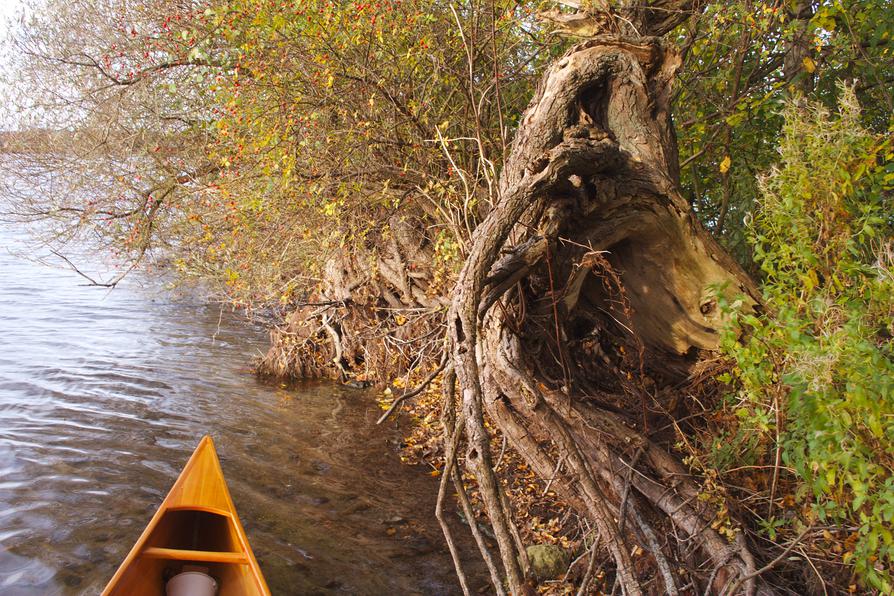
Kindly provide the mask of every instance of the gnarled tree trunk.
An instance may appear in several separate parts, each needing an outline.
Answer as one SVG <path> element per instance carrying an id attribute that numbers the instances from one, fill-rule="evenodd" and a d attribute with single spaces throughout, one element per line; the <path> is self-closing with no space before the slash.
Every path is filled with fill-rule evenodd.
<path id="1" fill-rule="evenodd" d="M 473 249 L 460 275 L 447 321 L 453 366 L 461 398 L 460 420 L 449 446 L 466 438 L 465 465 L 474 473 L 495 533 L 510 590 L 518 595 L 528 590 L 512 517 L 493 471 L 485 416 L 492 420 L 513 446 L 544 479 L 556 476 L 552 486 L 594 524 L 617 567 L 618 580 L 625 594 L 680 593 L 685 588 L 721 592 L 738 583 L 748 592 L 767 591 L 754 577 L 755 563 L 740 533 L 731 541 L 712 527 L 717 512 L 698 498 L 700 489 L 680 462 L 652 434 L 652 420 L 674 421 L 668 401 L 706 351 L 717 347 L 720 321 L 715 294 L 756 296 L 751 282 L 697 222 L 679 191 L 678 157 L 669 106 L 670 88 L 680 63 L 679 53 L 656 37 L 681 21 L 697 2 L 651 2 L 649 8 L 629 7 L 620 15 L 603 12 L 592 21 L 609 34 L 596 36 L 572 48 L 546 72 L 520 126 L 501 175 L 499 203 L 475 231 Z M 630 558 L 635 543 L 651 555 L 649 570 Z M 670 530 L 691 546 L 688 555 L 660 536 Z M 696 563 L 694 572 L 683 578 L 677 562 L 688 557 Z"/>
<path id="2" fill-rule="evenodd" d="M 430 248 L 400 221 L 392 222 L 392 242 L 377 248 L 378 265 L 373 271 L 346 258 L 333 258 L 321 301 L 306 305 L 275 338 L 275 346 L 261 370 L 299 370 L 315 376 L 325 369 L 340 377 L 360 366 L 375 370 L 396 359 L 377 329 L 385 311 L 408 309 L 420 312 L 412 324 L 401 324 L 388 335 L 399 348 L 404 369 L 440 358 L 438 335 L 446 322 L 446 351 L 432 376 L 445 369 L 444 421 L 446 461 L 436 512 L 447 535 L 464 591 L 469 591 L 442 513 L 447 482 L 452 481 L 489 568 L 497 594 L 531 592 L 524 546 L 493 466 L 487 418 L 541 477 L 596 528 L 600 542 L 614 559 L 617 580 L 624 594 L 768 592 L 741 532 L 736 532 L 669 447 L 681 431 L 677 419 L 693 374 L 718 345 L 719 296 L 758 296 L 749 278 L 701 227 L 679 191 L 678 155 L 670 113 L 671 86 L 681 61 L 677 50 L 660 38 L 700 8 L 699 0 L 654 0 L 650 2 L 590 3 L 597 11 L 554 20 L 588 36 L 549 68 L 519 126 L 500 176 L 498 200 L 474 233 L 472 248 L 457 281 L 445 320 L 442 306 L 447 302 L 431 287 Z M 473 472 L 499 547 L 499 562 L 486 550 L 457 467 Z M 330 308 L 344 309 L 344 317 L 329 320 Z M 649 556 L 632 557 L 636 545 Z M 331 335 L 332 350 L 319 348 Z"/>

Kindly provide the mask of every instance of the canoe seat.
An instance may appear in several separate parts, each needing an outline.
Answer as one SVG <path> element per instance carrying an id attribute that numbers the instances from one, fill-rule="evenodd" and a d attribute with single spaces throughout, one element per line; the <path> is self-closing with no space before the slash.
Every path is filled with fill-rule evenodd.
<path id="1" fill-rule="evenodd" d="M 249 563 L 247 556 L 243 553 L 237 552 L 202 551 L 196 550 L 163 548 L 161 547 L 147 547 L 142 551 L 141 555 L 148 558 L 185 561 L 205 562 L 210 563 L 245 564 Z"/>

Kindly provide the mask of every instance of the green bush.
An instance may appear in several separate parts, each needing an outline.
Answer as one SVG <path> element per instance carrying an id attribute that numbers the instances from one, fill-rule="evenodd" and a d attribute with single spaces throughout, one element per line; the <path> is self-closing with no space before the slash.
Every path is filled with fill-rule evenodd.
<path id="1" fill-rule="evenodd" d="M 780 165 L 761 180 L 762 199 L 747 232 L 763 277 L 763 315 L 743 310 L 741 302 L 728 305 L 731 324 L 724 335 L 723 348 L 736 364 L 732 374 L 725 378 L 736 386 L 735 413 L 739 420 L 738 443 L 749 450 L 770 453 L 780 447 L 784 464 L 795 470 L 801 483 L 798 497 L 811 500 L 819 520 L 859 527 L 855 550 L 844 553 L 844 562 L 852 562 L 867 585 L 886 593 L 894 592 L 891 570 L 894 564 L 894 357 L 892 313 L 894 309 L 894 248 L 892 244 L 894 161 L 891 136 L 877 137 L 861 126 L 859 108 L 851 89 L 841 88 L 840 113 L 834 116 L 818 105 L 794 104 L 786 109 Z"/>

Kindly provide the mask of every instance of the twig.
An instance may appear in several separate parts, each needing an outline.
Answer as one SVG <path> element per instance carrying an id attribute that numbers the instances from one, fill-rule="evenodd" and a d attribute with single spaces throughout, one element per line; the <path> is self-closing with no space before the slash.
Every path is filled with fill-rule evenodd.
<path id="1" fill-rule="evenodd" d="M 576 594 L 576 596 L 584 596 L 593 574 L 595 566 L 596 556 L 595 550 L 599 540 L 593 540 L 593 541 L 589 550 L 589 559 L 586 571 Z"/>
<path id="2" fill-rule="evenodd" d="M 808 532 L 812 530 L 812 526 L 809 526 L 799 534 L 778 556 L 761 568 L 741 577 L 735 582 L 730 590 L 722 589 L 721 596 L 728 594 L 731 596 L 737 593 L 743 584 L 761 575 L 774 567 L 786 557 L 790 554 L 792 550 L 796 547 Z"/>
<path id="3" fill-rule="evenodd" d="M 645 537 L 647 545 L 650 549 L 665 583 L 665 593 L 669 596 L 677 596 L 680 592 L 676 586 L 670 564 L 662 551 L 654 532 L 638 512 L 635 506 L 631 511 L 632 516 L 639 526 L 640 530 Z M 632 496 L 636 499 L 636 495 Z"/>
<path id="4" fill-rule="evenodd" d="M 508 443 L 506 435 L 504 433 L 502 440 L 501 450 L 497 460 L 494 466 L 495 472 L 499 468 L 505 455 Z"/>
<path id="5" fill-rule="evenodd" d="M 619 534 L 623 534 L 626 518 L 626 511 L 631 485 L 633 473 L 636 465 L 644 452 L 644 448 L 640 446 L 629 464 L 621 501 L 619 509 L 619 515 L 618 530 Z"/>
<path id="6" fill-rule="evenodd" d="M 822 576 L 810 558 L 806 553 L 803 547 L 799 547 L 798 552 L 802 555 L 818 578 L 821 584 L 824 596 L 828 596 L 828 592 L 827 588 L 826 583 Z"/>
<path id="7" fill-rule="evenodd" d="M 664 581 L 666 593 L 670 596 L 675 596 L 679 594 L 674 581 L 670 566 L 659 545 L 653 531 L 637 512 L 635 504 L 630 514 L 639 527 L 654 558 Z M 633 475 L 636 465 L 645 451 L 644 447 L 639 447 L 628 466 L 627 475 L 622 493 L 621 503 L 619 509 L 619 520 L 618 529 L 619 533 L 623 533 L 627 515 L 626 511 L 630 494 Z"/>
<path id="8" fill-rule="evenodd" d="M 421 393 L 447 366 L 447 352 L 446 349 L 438 367 L 418 386 L 413 390 L 403 393 L 401 396 L 397 397 L 385 413 L 377 420 L 376 424 L 381 424 L 393 414 L 403 402 Z"/>
<path id="9" fill-rule="evenodd" d="M 772 516 L 775 497 L 780 474 L 782 450 L 781 439 L 782 427 L 782 418 L 778 395 L 774 393 L 775 425 L 775 438 L 776 446 L 773 471 L 768 509 L 768 519 Z"/>
<path id="10" fill-rule="evenodd" d="M 302 302 L 300 301 L 292 304 L 292 306 L 299 307 L 312 307 L 335 306 L 345 306 L 349 300 L 328 300 L 330 301 L 309 302 Z"/>
<path id="11" fill-rule="evenodd" d="M 450 551 L 464 594 L 469 595 L 468 588 L 457 549 L 443 511 L 448 478 L 453 480 L 473 534 L 482 556 L 489 570 L 493 584 L 498 596 L 505 596 L 499 572 L 491 554 L 481 536 L 459 474 L 456 469 L 457 461 L 456 456 L 464 425 L 464 412 L 457 418 L 453 398 L 456 382 L 456 375 L 451 366 L 447 371 L 443 391 L 444 400 L 443 412 L 445 463 L 440 482 L 434 517 L 439 521 Z"/>
<path id="12" fill-rule="evenodd" d="M 498 596 L 506 596 L 503 590 L 502 579 L 495 561 L 485 542 L 477 521 L 473 510 L 458 470 L 454 468 L 452 473 L 452 477 L 457 496 L 462 508 L 467 521 L 480 552 L 490 572 L 493 584 Z"/>
<path id="13" fill-rule="evenodd" d="M 527 576 L 530 571 L 530 562 L 524 541 L 513 518 L 511 504 L 505 490 L 500 492 L 500 496 L 503 502 L 503 507 L 508 513 L 508 518 L 509 528 L 515 541 L 518 552 L 518 556 L 524 575 Z"/>
<path id="14" fill-rule="evenodd" d="M 69 259 L 58 251 L 51 249 L 52 254 L 63 260 L 74 272 L 85 279 L 89 282 L 89 286 L 109 288 L 115 288 L 122 279 L 136 267 L 138 261 L 136 261 L 124 272 L 115 277 L 111 282 L 103 282 L 97 281 L 82 271 Z"/>
<path id="15" fill-rule="evenodd" d="M 443 506 L 448 478 L 452 476 L 452 470 L 456 462 L 455 455 L 458 440 L 461 435 L 460 430 L 462 422 L 461 416 L 451 434 L 445 427 L 445 440 L 446 458 L 445 467 L 439 485 L 439 489 L 436 503 L 435 516 L 440 524 L 452 558 L 459 583 L 465 596 L 470 596 L 470 593 L 458 550 L 449 527 L 443 514 Z"/>
<path id="16" fill-rule="evenodd" d="M 541 498 L 546 496 L 562 465 L 566 457 L 562 456 L 558 460 L 555 468 L 542 493 Z"/>

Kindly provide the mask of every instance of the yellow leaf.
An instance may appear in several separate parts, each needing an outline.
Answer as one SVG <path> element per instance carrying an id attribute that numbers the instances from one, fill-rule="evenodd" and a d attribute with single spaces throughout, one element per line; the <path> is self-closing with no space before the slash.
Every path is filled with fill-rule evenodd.
<path id="1" fill-rule="evenodd" d="M 730 169 L 731 165 L 731 160 L 730 156 L 726 156 L 721 162 L 719 166 L 719 170 L 721 174 L 725 174 Z"/>
<path id="2" fill-rule="evenodd" d="M 811 74 L 815 72 L 816 68 L 816 64 L 809 56 L 805 56 L 802 60 L 803 65 L 806 70 Z"/>
<path id="3" fill-rule="evenodd" d="M 804 277 L 803 276 L 803 281 L 806 291 L 809 292 L 811 291 L 819 285 L 819 280 L 816 271 L 810 268 Z"/>

